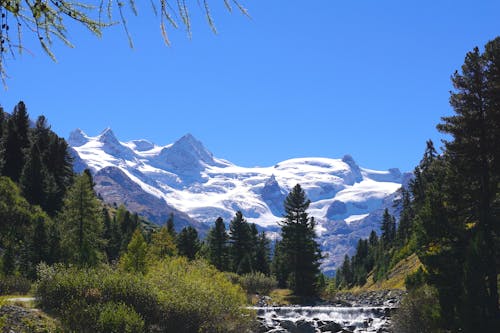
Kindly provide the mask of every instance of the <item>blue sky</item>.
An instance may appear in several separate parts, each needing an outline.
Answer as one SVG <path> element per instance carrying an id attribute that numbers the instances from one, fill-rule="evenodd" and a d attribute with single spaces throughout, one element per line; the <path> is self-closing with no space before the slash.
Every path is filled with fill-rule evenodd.
<path id="1" fill-rule="evenodd" d="M 192 7 L 193 35 L 190 40 L 183 29 L 169 30 L 172 47 L 165 46 L 160 35 L 158 19 L 152 14 L 149 5 L 139 6 L 139 17 L 127 16 L 136 48 L 130 49 L 122 27 L 109 28 L 99 40 L 79 27 L 70 26 L 70 38 L 76 46 L 73 50 L 58 43 L 53 47 L 59 62 L 53 63 L 25 32 L 25 44 L 35 55 L 27 54 L 7 62 L 8 90 L 0 90 L 0 104 L 10 111 L 17 101 L 24 100 L 33 116 L 44 114 L 59 135 L 67 137 L 71 130 L 78 127 L 93 136 L 110 125 L 121 141 L 144 138 L 159 144 L 168 144 L 188 132 L 199 139 L 217 156 L 245 166 L 269 166 L 287 158 L 310 156 L 339 158 L 350 153 L 361 166 L 377 169 L 396 167 L 410 171 L 420 159 L 427 139 L 438 141 L 443 137 L 434 129 L 441 117 L 452 113 L 448 103 L 451 74 L 462 65 L 466 52 L 496 37 L 500 31 L 500 3 L 496 1 L 336 1 L 328 0 L 308 1 L 280 0 L 243 2 L 253 18 L 249 19 L 236 12 L 228 13 L 221 4 L 223 0 L 210 0 L 218 32 L 215 36 L 204 21 L 196 4 Z"/>

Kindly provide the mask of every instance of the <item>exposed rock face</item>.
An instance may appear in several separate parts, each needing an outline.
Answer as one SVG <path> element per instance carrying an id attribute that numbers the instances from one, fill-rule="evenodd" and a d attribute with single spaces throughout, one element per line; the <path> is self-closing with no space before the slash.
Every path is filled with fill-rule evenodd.
<path id="1" fill-rule="evenodd" d="M 175 229 L 179 230 L 188 225 L 195 226 L 202 235 L 207 231 L 209 225 L 199 223 L 190 218 L 188 215 L 170 206 L 163 200 L 145 191 L 128 177 L 119 168 L 113 167 L 107 167 L 100 170 L 94 175 L 95 189 L 98 194 L 109 204 L 124 205 L 130 210 L 137 213 L 151 221 L 161 225 L 165 223 L 172 213 L 174 216 Z"/>

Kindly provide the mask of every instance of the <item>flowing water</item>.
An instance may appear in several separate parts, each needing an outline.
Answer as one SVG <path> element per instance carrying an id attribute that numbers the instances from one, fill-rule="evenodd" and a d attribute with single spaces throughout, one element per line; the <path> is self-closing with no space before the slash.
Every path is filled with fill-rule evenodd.
<path id="1" fill-rule="evenodd" d="M 390 317 L 391 307 L 350 307 L 328 306 L 291 306 L 287 307 L 252 307 L 256 312 L 261 324 L 261 328 L 260 332 L 298 332 L 302 333 L 331 331 L 336 332 L 341 328 L 355 333 L 368 332 L 388 332 Z"/>

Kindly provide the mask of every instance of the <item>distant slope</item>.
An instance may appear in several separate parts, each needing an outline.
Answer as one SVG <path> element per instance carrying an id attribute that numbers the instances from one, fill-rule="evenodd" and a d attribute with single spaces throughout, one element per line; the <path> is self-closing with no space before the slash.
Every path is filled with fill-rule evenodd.
<path id="1" fill-rule="evenodd" d="M 368 275 L 367 282 L 361 287 L 355 287 L 349 290 L 355 292 L 367 291 L 382 290 L 398 289 L 405 290 L 405 278 L 409 275 L 417 271 L 420 267 L 424 267 L 416 254 L 412 254 L 412 255 L 400 261 L 389 271 L 387 279 L 383 279 L 376 282 L 373 281 L 373 271 Z"/>

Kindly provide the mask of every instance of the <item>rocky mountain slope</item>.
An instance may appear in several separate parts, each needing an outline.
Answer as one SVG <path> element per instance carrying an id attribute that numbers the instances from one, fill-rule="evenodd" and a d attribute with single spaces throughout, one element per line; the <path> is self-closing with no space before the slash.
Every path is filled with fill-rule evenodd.
<path id="1" fill-rule="evenodd" d="M 164 223 L 170 213 L 174 213 L 177 226 L 195 225 L 203 234 L 219 215 L 228 223 L 237 210 L 241 210 L 248 221 L 255 223 L 276 237 L 283 210 L 283 201 L 290 189 L 299 182 L 312 202 L 308 212 L 317 219 L 318 226 L 317 231 L 323 251 L 328 254 L 322 267 L 326 271 L 332 271 L 342 260 L 345 253 L 351 252 L 359 237 L 367 237 L 372 229 L 378 230 L 382 212 L 385 207 L 392 209 L 392 202 L 401 186 L 411 176 L 402 173 L 397 169 L 378 171 L 359 167 L 351 156 L 347 155 L 341 159 L 319 158 L 299 158 L 287 160 L 270 167 L 241 167 L 216 157 L 191 135 L 187 134 L 172 144 L 160 146 L 145 140 L 135 140 L 128 142 L 120 142 L 109 127 L 99 135 L 92 137 L 80 130 L 72 131 L 68 141 L 73 150 L 76 171 L 88 168 L 94 173 L 97 192 L 109 203 L 125 204 L 130 210 L 137 212 L 157 223 Z"/>

